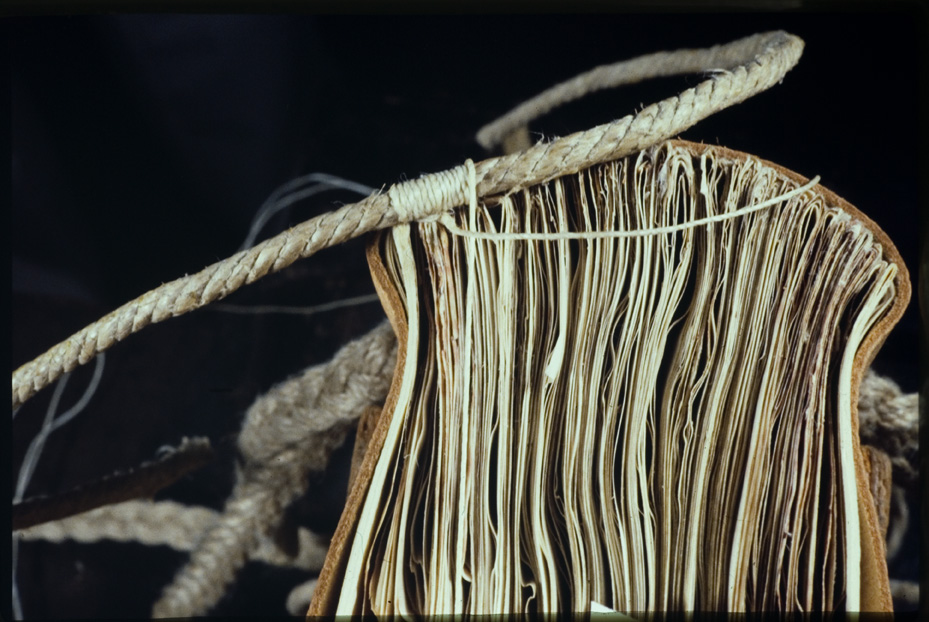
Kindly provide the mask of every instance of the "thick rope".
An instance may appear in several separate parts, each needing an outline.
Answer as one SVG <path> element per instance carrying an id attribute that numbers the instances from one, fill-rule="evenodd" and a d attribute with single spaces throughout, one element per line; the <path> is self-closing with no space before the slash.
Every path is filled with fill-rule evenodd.
<path id="1" fill-rule="evenodd" d="M 237 482 L 219 520 L 208 529 L 184 566 L 153 607 L 153 617 L 186 617 L 206 614 L 220 599 L 259 542 L 261 535 L 271 533 L 277 528 L 286 507 L 307 489 L 309 473 L 324 470 L 332 452 L 342 444 L 364 407 L 385 400 L 396 364 L 396 340 L 389 324 L 385 321 L 365 336 L 344 346 L 329 363 L 308 368 L 300 375 L 275 387 L 250 407 L 238 443 L 244 463 L 237 475 Z"/>
<path id="2" fill-rule="evenodd" d="M 167 546 L 178 551 L 193 551 L 210 526 L 220 520 L 220 512 L 203 507 L 189 506 L 172 501 L 133 500 L 102 507 L 69 517 L 13 532 L 14 536 L 26 541 L 62 542 L 68 540 L 84 543 L 107 541 L 139 543 L 148 546 Z M 292 556 L 281 550 L 268 534 L 260 534 L 257 547 L 249 554 L 249 559 L 273 565 L 318 572 L 322 567 L 329 544 L 327 539 L 300 526 L 297 535 L 297 554 Z"/>
<path id="3" fill-rule="evenodd" d="M 280 456 L 303 425 L 308 425 L 307 414 L 324 402 L 337 402 L 339 394 L 348 394 L 360 403 L 366 402 L 364 383 L 379 398 L 395 356 L 393 334 L 383 325 L 334 359 L 320 375 L 320 368 L 310 368 L 299 377 L 281 385 L 258 400 L 249 412 L 249 425 L 245 426 L 240 444 L 244 453 L 253 461 L 268 461 Z M 184 551 L 196 549 L 206 533 L 224 519 L 222 515 L 209 509 L 185 506 L 172 502 L 129 501 L 15 532 L 16 536 L 25 540 L 97 542 L 107 540 L 169 546 Z M 863 441 L 889 452 L 889 458 L 895 465 L 895 479 L 911 480 L 918 457 L 914 431 L 918 419 L 916 394 L 904 394 L 894 382 L 869 369 L 862 382 L 859 400 L 859 416 Z M 317 535 L 300 528 L 297 556 L 290 557 L 276 546 L 266 531 L 250 532 L 257 536 L 257 543 L 247 554 L 247 559 L 318 572 L 326 553 L 327 543 Z M 894 484 L 890 527 L 887 537 L 887 559 L 894 559 L 908 525 L 909 512 L 901 487 Z M 295 616 L 305 611 L 315 586 L 315 579 L 293 590 L 288 598 L 288 610 Z M 331 412 L 311 424 L 318 429 L 337 424 L 339 417 Z M 912 597 L 913 583 L 896 581 L 902 592 L 894 598 Z M 208 571 L 193 574 L 208 582 L 221 574 L 213 567 Z M 233 540 L 232 548 L 240 551 L 250 534 L 246 532 L 242 541 Z M 349 386 L 350 376 L 361 378 L 362 382 Z M 371 348 L 353 349 L 369 340 Z M 320 384 L 331 391 L 321 402 L 324 393 Z M 230 504 L 233 513 L 238 512 L 236 504 Z"/>
<path id="4" fill-rule="evenodd" d="M 887 455 L 892 465 L 892 480 L 889 521 L 886 539 L 886 560 L 893 560 L 901 550 L 904 538 L 910 526 L 910 512 L 904 491 L 919 481 L 919 440 L 918 436 L 919 402 L 917 393 L 903 393 L 896 382 L 869 369 L 861 380 L 858 403 L 859 427 L 862 443 L 875 447 Z"/>
<path id="5" fill-rule="evenodd" d="M 918 393 L 905 394 L 892 379 L 879 375 L 869 368 L 862 379 L 859 390 L 859 410 L 860 432 L 863 443 L 877 447 L 889 456 L 894 468 L 894 479 L 903 484 L 911 484 L 919 479 Z"/>
<path id="6" fill-rule="evenodd" d="M 149 324 L 183 314 L 225 297 L 239 288 L 319 251 L 374 230 L 386 228 L 416 218 L 432 218 L 467 202 L 467 171 L 459 166 L 461 181 L 447 181 L 448 171 L 395 186 L 385 195 L 379 194 L 312 219 L 258 245 L 208 267 L 198 273 L 169 282 L 120 307 L 15 371 L 12 377 L 12 404 L 14 409 L 62 375 Z M 623 157 L 675 135 L 725 107 L 736 104 L 778 83 L 797 62 L 804 46 L 800 38 L 780 31 L 754 36 L 706 51 L 706 67 L 693 62 L 695 50 L 670 53 L 658 68 L 647 63 L 648 57 L 631 62 L 625 70 L 639 72 L 637 79 L 666 74 L 667 67 L 676 62 L 689 69 L 712 70 L 730 66 L 728 71 L 716 72 L 701 84 L 627 117 L 548 143 L 541 143 L 524 152 L 481 162 L 476 165 L 477 191 L 481 197 L 512 191 L 580 170 L 595 164 Z M 450 190 L 437 192 L 429 188 L 435 182 Z"/>
<path id="7" fill-rule="evenodd" d="M 296 617 L 304 617 L 309 607 L 318 582 L 317 577 L 293 588 L 289 594 L 286 601 L 286 607 L 289 614 Z"/>

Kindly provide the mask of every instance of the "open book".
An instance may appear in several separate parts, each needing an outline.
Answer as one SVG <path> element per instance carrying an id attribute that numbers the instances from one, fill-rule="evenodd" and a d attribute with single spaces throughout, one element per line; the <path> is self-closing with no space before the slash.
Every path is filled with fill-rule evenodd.
<path id="1" fill-rule="evenodd" d="M 674 141 L 543 184 L 463 206 L 448 220 L 400 226 L 379 235 L 368 250 L 373 276 L 401 346 L 394 382 L 383 410 L 365 417 L 359 437 L 357 473 L 309 614 L 415 615 L 587 611 L 601 605 L 622 612 L 701 610 L 885 610 L 891 608 L 883 545 L 857 430 L 857 389 L 862 373 L 908 301 L 907 271 L 888 238 L 862 214 L 820 185 L 796 192 L 808 180 L 774 165 L 722 148 Z"/>

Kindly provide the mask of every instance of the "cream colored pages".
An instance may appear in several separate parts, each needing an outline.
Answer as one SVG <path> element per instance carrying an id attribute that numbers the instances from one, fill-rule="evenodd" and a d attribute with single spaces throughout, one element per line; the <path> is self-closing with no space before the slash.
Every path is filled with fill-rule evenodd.
<path id="1" fill-rule="evenodd" d="M 859 600 L 858 569 L 861 555 L 857 484 L 851 438 L 851 367 L 861 342 L 893 302 L 895 269 L 867 229 L 811 191 L 780 199 L 799 184 L 755 160 L 731 158 L 669 145 L 456 211 L 454 232 L 440 222 L 418 223 L 410 234 L 394 234 L 384 253 L 410 317 L 409 353 L 400 398 L 353 541 L 338 612 L 415 615 L 589 610 L 592 602 L 625 613 L 658 610 L 856 610 Z M 560 240 L 564 232 L 639 232 L 660 227 L 664 233 Z M 541 239 L 476 239 L 468 233 L 543 234 Z M 771 202 L 753 213 L 728 217 L 738 209 Z M 722 219 L 698 226 L 688 224 L 714 215 Z"/>
<path id="2" fill-rule="evenodd" d="M 404 298 L 409 328 L 406 361 L 402 374 L 400 393 L 383 448 L 370 484 L 371 491 L 362 511 L 353 545 L 351 549 L 336 615 L 353 615 L 365 610 L 367 605 L 366 590 L 369 584 L 368 578 L 374 561 L 371 557 L 371 540 L 390 517 L 387 511 L 392 505 L 389 498 L 384 505 L 379 497 L 380 492 L 391 493 L 397 474 L 396 453 L 403 450 L 399 440 L 407 421 L 406 411 L 415 387 L 419 330 L 419 308 L 415 262 L 405 243 L 410 237 L 409 225 L 400 225 L 391 230 L 397 251 L 388 255 L 385 264 L 390 274 L 402 285 L 401 289 L 408 294 Z"/>

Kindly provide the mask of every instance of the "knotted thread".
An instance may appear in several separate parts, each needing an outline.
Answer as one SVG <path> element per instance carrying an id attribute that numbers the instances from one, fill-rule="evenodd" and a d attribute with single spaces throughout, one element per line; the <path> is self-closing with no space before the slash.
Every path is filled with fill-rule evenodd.
<path id="1" fill-rule="evenodd" d="M 428 190 L 424 187 L 434 184 L 446 189 L 445 176 L 441 173 L 410 182 L 416 189 L 401 187 L 313 218 L 254 247 L 209 266 L 198 273 L 169 282 L 120 307 L 15 371 L 12 377 L 12 405 L 14 409 L 62 375 L 149 324 L 181 315 L 227 296 L 239 288 L 300 259 L 373 230 L 390 227 L 414 217 L 427 218 L 446 212 L 460 196 L 449 190 Z M 684 71 L 706 71 L 731 66 L 729 71 L 717 72 L 694 88 L 650 106 L 638 113 L 549 143 L 541 143 L 524 152 L 475 164 L 477 194 L 482 197 L 522 188 L 636 152 L 679 133 L 717 111 L 740 102 L 778 83 L 799 59 L 804 45 L 800 38 L 780 31 L 756 35 L 707 50 L 704 56 L 694 56 L 695 50 L 666 53 L 659 65 L 638 58 L 624 67 L 640 79 L 656 76 L 678 62 Z"/>

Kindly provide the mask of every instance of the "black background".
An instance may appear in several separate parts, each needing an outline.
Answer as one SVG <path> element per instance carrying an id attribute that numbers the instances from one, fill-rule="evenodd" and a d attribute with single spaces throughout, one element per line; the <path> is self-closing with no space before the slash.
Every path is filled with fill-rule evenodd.
<path id="1" fill-rule="evenodd" d="M 684 132 L 683 138 L 725 145 L 770 160 L 820 181 L 869 215 L 893 238 L 911 272 L 915 300 L 873 365 L 912 392 L 919 387 L 919 324 L 915 293 L 920 204 L 924 205 L 926 74 L 925 14 L 890 2 L 880 10 L 756 12 L 296 16 L 149 15 L 19 18 L 7 23 L 12 76 L 12 370 L 119 305 L 162 283 L 235 253 L 259 204 L 281 183 L 306 172 L 327 172 L 376 187 L 486 156 L 472 138 L 478 128 L 533 94 L 589 68 L 653 51 L 713 45 L 761 31 L 784 29 L 806 40 L 805 54 L 781 84 Z M 257 394 L 309 364 L 326 361 L 341 344 L 373 327 L 384 315 L 376 303 L 311 316 L 233 315 L 207 309 L 148 328 L 108 352 L 103 382 L 86 412 L 51 437 L 27 495 L 55 492 L 152 458 L 159 447 L 193 435 L 209 435 L 219 452 L 218 461 L 158 495 L 219 509 L 231 489 L 235 434 L 245 410 Z M 21 546 L 18 580 L 28 617 L 143 617 L 186 557 L 163 547 L 26 543 Z M 312 305 L 373 292 L 363 254 L 363 239 L 320 253 L 229 297 L 230 303 Z M 598 94 L 552 113 L 529 128 L 548 137 L 566 135 L 622 116 L 703 80 L 691 75 Z M 307 575 L 251 564 L 214 614 L 283 614 L 286 593 Z M 301 523 L 329 533 L 337 522 L 345 487 L 345 450 L 292 512 Z M 14 418 L 11 451 L 14 476 L 52 394 L 49 389 L 31 400 Z M 358 196 L 334 191 L 297 205 L 265 228 L 265 237 Z M 890 568 L 893 577 L 916 579 L 918 536 L 911 528 L 905 550 Z M 63 400 L 65 407 L 77 399 L 90 378 L 90 367 L 76 371 Z"/>

